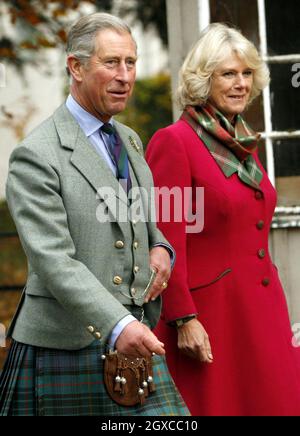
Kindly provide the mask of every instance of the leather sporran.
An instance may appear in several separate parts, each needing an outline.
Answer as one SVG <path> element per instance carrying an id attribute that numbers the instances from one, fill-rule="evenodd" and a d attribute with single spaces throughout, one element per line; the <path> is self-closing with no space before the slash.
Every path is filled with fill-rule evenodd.
<path id="1" fill-rule="evenodd" d="M 153 380 L 153 375 L 152 358 L 131 358 L 116 352 L 112 352 L 105 355 L 104 366 L 104 380 L 107 391 L 112 400 L 118 404 L 124 406 L 134 406 L 138 404 L 143 405 L 149 394 L 155 391 L 155 386 Z"/>

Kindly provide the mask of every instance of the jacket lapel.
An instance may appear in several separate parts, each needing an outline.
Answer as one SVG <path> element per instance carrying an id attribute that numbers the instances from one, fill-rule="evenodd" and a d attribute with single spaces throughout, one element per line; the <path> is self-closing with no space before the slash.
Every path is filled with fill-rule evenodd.
<path id="1" fill-rule="evenodd" d="M 127 205 L 127 197 L 119 183 L 105 161 L 96 151 L 90 143 L 82 130 L 70 113 L 64 104 L 58 108 L 53 117 L 57 132 L 60 138 L 62 147 L 73 150 L 70 160 L 72 164 L 89 182 L 94 189 L 105 202 L 109 208 L 114 218 L 116 219 L 116 208 L 114 207 L 116 203 L 116 197 Z M 105 193 L 110 193 L 109 199 Z M 104 188 L 108 187 L 109 191 Z"/>

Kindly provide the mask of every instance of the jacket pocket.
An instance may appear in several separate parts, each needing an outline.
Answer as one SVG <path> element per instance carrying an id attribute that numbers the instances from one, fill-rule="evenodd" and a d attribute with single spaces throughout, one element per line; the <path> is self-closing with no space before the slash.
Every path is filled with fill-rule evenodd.
<path id="1" fill-rule="evenodd" d="M 29 277 L 27 281 L 25 293 L 26 293 L 26 295 L 42 297 L 51 299 L 55 299 L 54 297 L 48 290 L 45 286 L 43 282 L 41 281 L 36 273 L 32 273 Z"/>
<path id="2" fill-rule="evenodd" d="M 202 288 L 204 288 L 214 284 L 233 271 L 231 270 L 233 269 L 229 268 L 225 270 L 216 277 L 213 279 L 205 283 L 202 283 L 196 286 L 194 286 L 189 290 L 192 292 Z"/>

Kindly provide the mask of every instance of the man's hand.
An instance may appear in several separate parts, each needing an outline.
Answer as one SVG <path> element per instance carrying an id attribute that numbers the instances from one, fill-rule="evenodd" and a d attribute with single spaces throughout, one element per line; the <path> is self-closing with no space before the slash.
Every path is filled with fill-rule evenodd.
<path id="1" fill-rule="evenodd" d="M 204 328 L 200 322 L 196 319 L 192 319 L 178 328 L 178 347 L 183 353 L 192 358 L 208 363 L 213 363 L 213 358 L 209 338 Z"/>
<path id="2" fill-rule="evenodd" d="M 150 357 L 154 353 L 158 355 L 165 355 L 164 344 L 157 339 L 157 338 L 148 327 L 138 321 L 133 321 L 127 325 L 121 333 L 116 342 L 115 346 L 118 352 L 134 357 Z"/>
<path id="3" fill-rule="evenodd" d="M 155 246 L 150 252 L 150 267 L 156 271 L 156 277 L 154 281 L 150 290 L 145 299 L 145 304 L 151 300 L 155 300 L 163 291 L 167 287 L 167 283 L 170 277 L 171 273 L 171 262 L 170 255 L 167 249 L 161 246 Z"/>

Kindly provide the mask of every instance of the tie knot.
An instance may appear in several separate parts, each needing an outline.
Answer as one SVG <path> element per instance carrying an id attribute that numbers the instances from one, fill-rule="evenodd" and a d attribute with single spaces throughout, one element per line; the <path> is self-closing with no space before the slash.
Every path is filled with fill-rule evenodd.
<path id="1" fill-rule="evenodd" d="M 104 123 L 101 127 L 101 130 L 105 133 L 109 135 L 111 135 L 115 133 L 115 129 L 112 125 L 108 123 Z"/>

